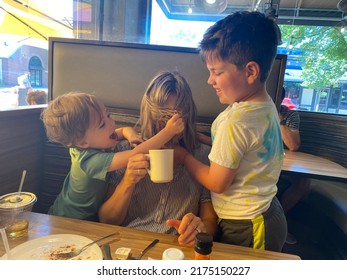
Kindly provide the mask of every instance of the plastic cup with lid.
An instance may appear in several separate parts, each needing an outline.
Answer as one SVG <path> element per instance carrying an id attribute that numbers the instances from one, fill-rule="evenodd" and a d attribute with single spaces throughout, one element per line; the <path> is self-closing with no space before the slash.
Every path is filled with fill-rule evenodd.
<path id="1" fill-rule="evenodd" d="M 15 238 L 21 236 L 26 235 L 28 231 L 29 221 L 25 217 L 25 212 L 31 212 L 33 206 L 37 200 L 36 195 L 32 193 L 26 192 L 15 192 L 4 195 L 0 197 L 0 214 L 1 226 L 5 228 L 7 236 L 11 238 Z"/>

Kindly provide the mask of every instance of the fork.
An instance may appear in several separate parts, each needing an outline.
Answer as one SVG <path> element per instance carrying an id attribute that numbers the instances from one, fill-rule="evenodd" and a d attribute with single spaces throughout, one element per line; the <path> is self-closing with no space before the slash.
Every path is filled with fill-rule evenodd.
<path id="1" fill-rule="evenodd" d="M 94 241 L 89 243 L 78 249 L 68 252 L 52 253 L 52 256 L 57 259 L 60 260 L 65 260 L 73 258 L 79 255 L 84 251 L 90 247 L 92 245 L 96 243 L 112 236 L 120 234 L 118 233 L 120 232 L 115 232 L 113 233 L 98 239 Z"/>

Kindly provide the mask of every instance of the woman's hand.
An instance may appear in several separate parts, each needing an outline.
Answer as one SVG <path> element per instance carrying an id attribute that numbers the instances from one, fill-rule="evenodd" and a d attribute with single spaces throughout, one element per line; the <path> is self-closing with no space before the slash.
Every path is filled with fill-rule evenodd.
<path id="1" fill-rule="evenodd" d="M 146 168 L 150 167 L 149 166 L 148 158 L 143 154 L 137 154 L 129 158 L 126 171 L 122 180 L 125 184 L 130 185 L 134 185 L 140 181 L 140 180 L 146 176 L 147 172 Z"/>
<path id="2" fill-rule="evenodd" d="M 166 221 L 167 226 L 175 227 L 179 235 L 178 241 L 181 246 L 193 247 L 195 243 L 195 238 L 198 232 L 206 232 L 206 228 L 204 224 L 200 218 L 195 215 L 191 213 L 189 213 L 184 216 L 182 220 L 178 220 L 172 219 Z"/>

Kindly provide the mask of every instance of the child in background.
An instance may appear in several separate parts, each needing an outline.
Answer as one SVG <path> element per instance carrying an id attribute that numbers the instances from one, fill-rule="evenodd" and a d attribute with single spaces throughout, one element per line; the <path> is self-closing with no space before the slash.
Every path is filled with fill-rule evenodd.
<path id="1" fill-rule="evenodd" d="M 126 167 L 129 157 L 139 153 L 148 153 L 148 150 L 160 148 L 174 136 L 183 132 L 184 125 L 180 116 L 176 114 L 168 121 L 164 129 L 150 139 L 138 145 L 132 150 L 115 153 L 111 151 L 120 139 L 126 138 L 130 143 L 142 142 L 134 129 L 127 127 L 117 129 L 114 120 L 110 118 L 105 107 L 95 96 L 84 93 L 68 93 L 54 99 L 42 113 L 42 119 L 49 139 L 70 148 L 71 164 L 71 169 L 65 180 L 62 191 L 57 197 L 49 212 L 55 215 L 90 220 L 97 220 L 98 209 L 105 199 L 108 187 L 107 176 L 111 172 Z M 144 174 L 137 174 L 142 178 Z"/>
<path id="2" fill-rule="evenodd" d="M 45 91 L 41 90 L 34 90 L 30 92 L 28 92 L 26 99 L 27 104 L 30 105 L 34 105 L 47 104 L 47 94 Z"/>
<path id="3" fill-rule="evenodd" d="M 285 241 L 287 229 L 286 219 L 282 208 L 275 195 L 277 191 L 276 184 L 280 175 L 283 159 L 283 147 L 277 112 L 276 108 L 266 90 L 266 81 L 276 55 L 278 38 L 276 34 L 275 23 L 258 12 L 237 12 L 217 22 L 207 30 L 200 44 L 200 53 L 207 66 L 210 74 L 208 82 L 215 90 L 220 103 L 229 105 L 214 121 L 211 128 L 212 146 L 209 156 L 210 166 L 203 164 L 186 151 L 180 148 L 176 149 L 176 154 L 185 164 L 190 173 L 202 184 L 211 191 L 213 206 L 219 218 L 219 224 L 221 231 L 220 241 L 243 246 L 276 251 L 281 251 Z"/>

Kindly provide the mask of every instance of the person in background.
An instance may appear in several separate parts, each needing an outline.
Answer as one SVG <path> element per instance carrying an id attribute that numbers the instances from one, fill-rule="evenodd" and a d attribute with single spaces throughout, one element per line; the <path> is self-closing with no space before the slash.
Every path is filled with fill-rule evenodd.
<path id="1" fill-rule="evenodd" d="M 18 106 L 24 106 L 28 105 L 27 101 L 26 100 L 28 92 L 29 94 L 32 90 L 32 86 L 31 88 L 30 82 L 27 76 L 28 75 L 22 75 L 17 78 L 18 86 L 15 86 L 12 91 L 13 93 L 18 95 Z"/>
<path id="2" fill-rule="evenodd" d="M 277 185 L 278 187 L 278 193 L 277 195 L 280 201 L 284 211 L 286 215 L 299 201 L 303 197 L 309 192 L 310 188 L 310 179 L 297 175 L 289 175 L 281 174 Z M 291 110 L 285 106 L 281 105 L 279 113 L 280 122 L 280 126 L 283 142 L 286 148 L 294 152 L 300 148 L 301 142 L 300 134 L 299 130 L 300 124 L 300 117 L 298 112 L 294 110 Z M 287 234 L 286 243 L 289 244 L 296 244 L 296 238 L 290 233 Z M 285 97 L 285 90 L 283 87 L 282 94 L 282 102 Z"/>
<path id="3" fill-rule="evenodd" d="M 47 104 L 47 94 L 45 91 L 39 90 L 33 90 L 27 94 L 26 101 L 28 105 L 34 105 Z"/>
<path id="4" fill-rule="evenodd" d="M 299 128 L 300 124 L 300 117 L 298 112 L 294 110 L 290 110 L 289 108 L 284 105 L 281 105 L 280 108 L 279 114 L 280 122 L 280 126 L 282 138 L 285 145 L 290 151 L 296 151 L 299 149 L 301 141 L 300 136 Z M 281 101 L 283 101 L 285 97 L 285 90 L 283 86 L 282 92 L 282 96 Z"/>
<path id="5" fill-rule="evenodd" d="M 108 187 L 107 178 L 109 173 L 126 166 L 130 157 L 139 153 L 148 153 L 149 149 L 160 148 L 174 136 L 182 133 L 184 126 L 182 119 L 177 113 L 168 120 L 164 129 L 143 143 L 134 129 L 129 127 L 120 128 L 116 129 L 115 121 L 110 117 L 105 107 L 94 95 L 83 93 L 67 93 L 56 98 L 50 102 L 47 108 L 43 111 L 41 116 L 49 139 L 70 148 L 71 164 L 70 171 L 65 180 L 62 191 L 57 197 L 49 213 L 60 216 L 64 216 L 78 219 L 97 220 L 98 209 L 105 199 Z M 141 143 L 131 150 L 115 153 L 113 150 L 118 141 L 125 138 L 134 143 Z"/>
<path id="6" fill-rule="evenodd" d="M 159 184 L 151 181 L 148 174 L 139 182 L 130 175 L 135 174 L 141 161 L 148 162 L 144 156 L 130 159 L 123 179 L 119 174 L 113 173 L 110 180 L 110 198 L 100 207 L 99 214 L 100 221 L 143 230 L 171 234 L 179 234 L 178 242 L 183 246 L 193 246 L 196 234 L 200 232 L 207 232 L 213 236 L 216 232 L 217 226 L 217 217 L 213 209 L 210 192 L 192 178 L 183 165 L 175 164 L 174 171 L 174 178 L 172 182 Z M 198 142 L 196 128 L 196 109 L 191 90 L 185 78 L 177 72 L 164 71 L 159 73 L 151 80 L 142 99 L 139 122 L 141 131 L 141 136 L 146 139 L 151 137 L 162 131 L 168 119 L 177 112 L 181 115 L 186 127 L 182 134 L 176 136 L 164 146 L 168 148 L 180 145 L 190 151 L 198 158 L 208 164 L 208 155 L 210 147 Z M 122 151 L 131 149 L 129 142 L 123 141 L 117 145 L 117 150 Z M 146 170 L 142 169 L 140 174 L 146 174 Z"/>
<path id="7" fill-rule="evenodd" d="M 200 44 L 200 53 L 206 64 L 210 74 L 207 82 L 214 88 L 220 103 L 229 105 L 214 121 L 211 127 L 212 147 L 209 155 L 210 166 L 201 162 L 188 152 L 181 149 L 176 150 L 177 159 L 183 162 L 193 177 L 211 191 L 213 206 L 219 218 L 219 224 L 221 231 L 220 242 L 267 250 L 281 251 L 284 244 L 287 232 L 287 222 L 282 208 L 276 196 L 277 188 L 276 184 L 280 175 L 284 154 L 277 110 L 266 89 L 266 82 L 277 52 L 278 37 L 276 33 L 275 23 L 258 12 L 235 12 L 214 24 L 206 32 Z"/>

